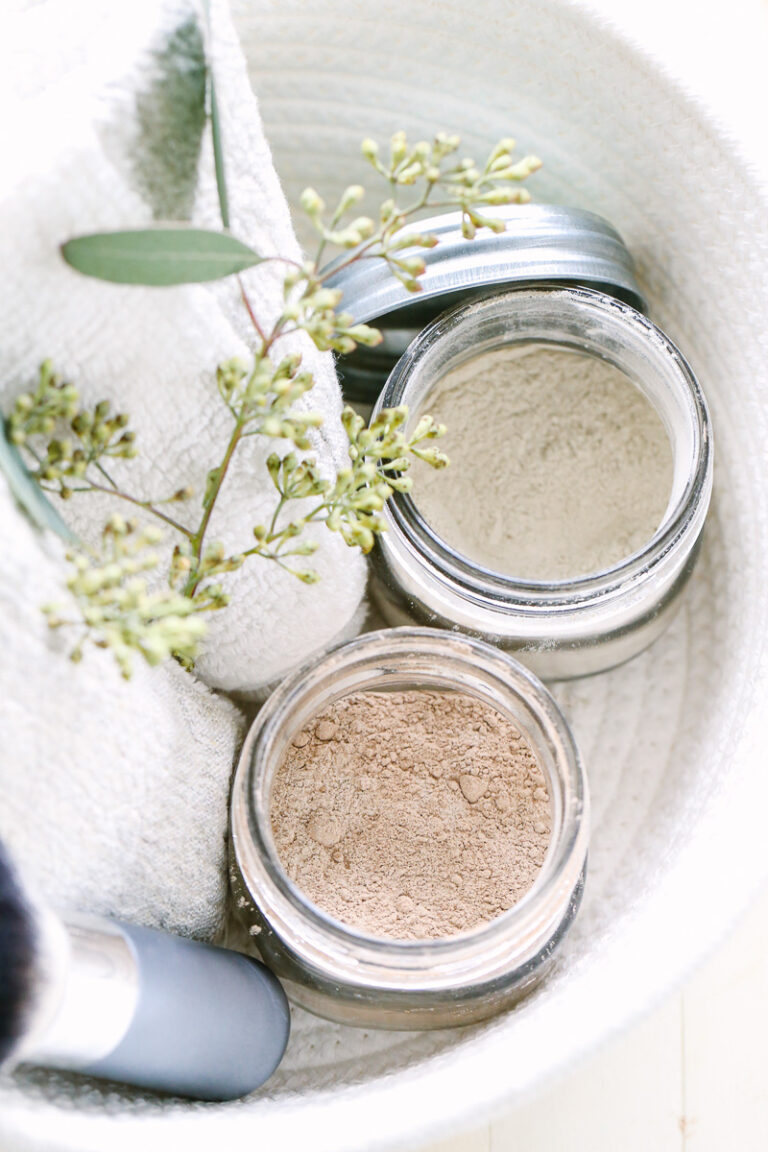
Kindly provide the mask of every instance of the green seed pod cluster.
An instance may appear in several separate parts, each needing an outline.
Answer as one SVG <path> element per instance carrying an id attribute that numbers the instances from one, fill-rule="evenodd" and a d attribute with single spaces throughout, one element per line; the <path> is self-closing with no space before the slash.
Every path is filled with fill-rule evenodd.
<path id="1" fill-rule="evenodd" d="M 200 613 L 204 606 L 166 587 L 151 591 L 143 574 L 157 567 L 158 557 L 153 548 L 163 535 L 154 525 L 139 528 L 135 522 L 113 515 L 105 527 L 101 554 L 95 555 L 82 551 L 69 552 L 68 557 L 74 568 L 66 584 L 78 617 L 72 620 L 65 605 L 47 605 L 43 608 L 51 628 L 76 627 L 86 631 L 70 655 L 74 662 L 81 660 L 85 641 L 112 652 L 124 678 L 130 678 L 134 656 L 139 653 L 148 664 L 155 665 L 173 656 L 187 663 L 194 662 L 207 627 Z"/>
<path id="2" fill-rule="evenodd" d="M 73 385 L 62 381 L 54 371 L 50 360 L 46 360 L 40 366 L 37 385 L 34 391 L 18 396 L 8 420 L 10 438 L 16 445 L 25 445 L 33 436 L 51 436 L 59 425 L 74 419 L 79 409 L 79 393 Z"/>
<path id="3" fill-rule="evenodd" d="M 135 433 L 128 428 L 129 418 L 125 413 L 112 413 L 110 402 L 105 400 L 98 403 L 90 410 L 81 408 L 78 390 L 73 385 L 63 382 L 53 371 L 50 361 L 45 361 L 40 367 L 36 390 L 18 396 L 8 422 L 11 440 L 18 445 L 25 446 L 37 465 L 31 471 L 43 486 L 53 490 L 66 499 L 71 497 L 74 483 L 84 480 L 89 467 L 107 458 L 132 458 L 137 454 Z"/>

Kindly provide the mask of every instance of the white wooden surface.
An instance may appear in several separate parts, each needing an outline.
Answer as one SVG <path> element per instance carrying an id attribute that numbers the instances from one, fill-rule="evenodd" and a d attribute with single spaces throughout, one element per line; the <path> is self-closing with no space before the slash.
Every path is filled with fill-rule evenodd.
<path id="1" fill-rule="evenodd" d="M 685 986 L 636 1027 L 537 1097 L 501 1119 L 422 1150 L 426 1152 L 768 1152 L 768 1063 L 765 1049 L 768 1032 L 768 895 L 767 891 L 717 954 Z"/>

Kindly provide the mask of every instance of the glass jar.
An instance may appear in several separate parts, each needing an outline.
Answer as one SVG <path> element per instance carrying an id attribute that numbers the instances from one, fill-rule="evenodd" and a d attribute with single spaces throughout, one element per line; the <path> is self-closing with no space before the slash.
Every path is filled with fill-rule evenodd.
<path id="1" fill-rule="evenodd" d="M 429 233 L 439 240 L 434 248 L 417 250 L 425 265 L 417 294 L 410 291 L 393 274 L 386 261 L 376 260 L 349 261 L 347 255 L 340 256 L 326 286 L 343 292 L 340 307 L 352 315 L 356 323 L 372 323 L 382 332 L 382 343 L 371 347 L 362 345 L 337 358 L 336 365 L 345 398 L 364 408 L 374 404 L 395 364 L 421 330 L 447 309 L 505 286 L 553 283 L 596 288 L 645 312 L 647 308 L 631 254 L 613 224 L 593 213 L 565 205 L 531 204 L 494 207 L 493 216 L 505 224 L 502 232 L 481 228 L 471 240 L 463 235 L 463 213 L 449 212 L 405 226 L 404 233 Z"/>
<path id="2" fill-rule="evenodd" d="M 693 567 L 711 495 L 712 479 L 712 440 L 707 406 L 697 381 L 682 355 L 657 326 L 630 305 L 590 288 L 547 286 L 512 288 L 464 304 L 441 315 L 420 333 L 393 369 L 374 411 L 405 404 L 414 419 L 428 407 L 431 390 L 448 372 L 476 356 L 509 345 L 538 344 L 577 351 L 606 360 L 625 373 L 655 408 L 669 436 L 673 457 L 672 492 L 660 527 L 644 546 L 609 569 L 572 579 L 545 582 L 519 579 L 487 569 L 458 553 L 430 529 L 410 495 L 395 493 L 382 513 L 388 527 L 371 554 L 372 596 L 389 624 L 415 623 L 460 630 L 512 651 L 541 677 L 558 679 L 598 672 L 623 662 L 647 647 L 666 628 Z"/>
<path id="3" fill-rule="evenodd" d="M 265 962 L 280 976 L 291 999 L 317 1014 L 353 1025 L 393 1028 L 437 1028 L 480 1020 L 508 1006 L 532 989 L 547 972 L 579 906 L 584 879 L 588 836 L 588 804 L 586 780 L 571 733 L 551 695 L 533 675 L 509 656 L 478 640 L 432 629 L 404 628 L 367 633 L 312 661 L 281 684 L 261 710 L 247 738 L 235 778 L 231 808 L 232 873 L 236 903 Z M 518 724 L 539 760 L 550 794 L 552 835 L 542 868 L 529 891 L 507 913 L 466 933 L 438 939 L 404 940 L 372 937 L 333 918 L 312 903 L 288 877 L 276 853 L 269 816 L 272 779 L 292 739 L 313 716 L 349 692 L 420 689 L 466 692 L 490 704 Z"/>

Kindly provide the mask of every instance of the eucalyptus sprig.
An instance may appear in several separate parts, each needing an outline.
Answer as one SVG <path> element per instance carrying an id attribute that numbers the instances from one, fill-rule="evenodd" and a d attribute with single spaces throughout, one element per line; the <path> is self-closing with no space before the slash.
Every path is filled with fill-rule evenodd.
<path id="1" fill-rule="evenodd" d="M 423 256 L 417 252 L 402 254 L 410 249 L 430 249 L 437 245 L 438 237 L 431 233 L 403 232 L 406 223 L 428 208 L 461 209 L 462 232 L 466 239 L 473 239 L 479 227 L 502 233 L 506 226 L 504 220 L 486 214 L 486 209 L 498 206 L 528 203 L 531 194 L 519 185 L 542 166 L 539 157 L 529 155 L 514 161 L 515 142 L 511 137 L 500 140 L 480 166 L 470 157 L 455 159 L 462 141 L 459 136 L 440 132 L 430 141 L 410 143 L 402 130 L 390 137 L 388 157 L 384 161 L 378 142 L 366 138 L 360 147 L 363 155 L 377 173 L 388 182 L 391 193 L 380 205 L 377 222 L 367 216 L 348 220 L 351 210 L 364 199 L 365 191 L 360 184 L 345 188 L 328 222 L 324 217 L 325 205 L 313 188 L 305 189 L 300 202 L 321 237 L 314 267 L 319 267 L 327 245 L 354 250 L 354 260 L 367 255 L 385 260 L 391 272 L 411 291 L 420 291 L 419 277 L 425 270 Z M 402 189 L 410 190 L 407 204 L 401 201 Z"/>
<path id="2" fill-rule="evenodd" d="M 322 477 L 314 457 L 300 460 L 294 452 L 282 457 L 274 452 L 266 462 L 279 499 L 269 526 L 261 524 L 254 528 L 255 545 L 243 555 L 258 555 L 283 564 L 288 557 L 313 555 L 317 546 L 314 541 L 297 542 L 307 524 L 323 523 L 332 531 L 339 532 L 349 546 L 359 547 L 365 555 L 373 548 L 375 536 L 386 529 L 380 513 L 393 491 L 410 491 L 412 479 L 405 475 L 411 465 L 411 457 L 418 457 L 439 468 L 448 465 L 448 457 L 437 449 L 422 447 L 425 441 L 442 436 L 446 429 L 428 417 L 423 418 L 409 437 L 403 432 L 409 409 L 402 407 L 382 411 L 369 426 L 348 406 L 342 414 L 342 422 L 349 441 L 349 465 L 339 470 L 333 480 Z M 281 513 L 293 500 L 316 500 L 299 518 L 282 523 Z M 306 583 L 314 583 L 318 576 L 313 569 L 290 568 L 293 574 Z"/>
<path id="3" fill-rule="evenodd" d="M 43 488 L 67 499 L 76 492 L 99 491 L 135 505 L 177 533 L 168 575 L 168 587 L 150 592 L 143 574 L 158 566 L 148 529 L 114 517 L 105 528 L 106 557 L 72 552 L 74 572 L 68 583 L 84 633 L 73 653 L 79 658 L 85 637 L 113 650 L 124 675 L 129 674 L 131 651 L 154 663 L 172 653 L 185 664 L 193 662 L 205 627 L 200 613 L 224 608 L 228 601 L 223 579 L 255 557 L 276 563 L 306 584 L 319 578 L 306 561 L 318 547 L 305 533 L 308 525 L 321 523 L 367 554 L 385 527 L 382 508 L 395 491 L 410 491 L 409 466 L 415 457 L 438 469 L 449 461 L 434 443 L 446 430 L 424 415 L 409 434 L 407 407 L 381 411 L 369 426 L 348 406 L 341 417 L 348 442 L 348 463 L 333 476 L 324 475 L 311 451 L 313 432 L 322 422 L 321 414 L 306 407 L 305 398 L 316 382 L 297 353 L 281 354 L 279 345 L 287 336 L 302 332 L 319 350 L 347 354 L 360 345 L 377 345 L 382 333 L 340 309 L 341 292 L 327 282 L 343 268 L 361 259 L 380 259 L 409 292 L 420 291 L 426 253 L 439 239 L 412 222 L 428 208 L 459 208 L 464 236 L 471 239 L 481 227 L 502 232 L 504 221 L 489 214 L 497 205 L 523 203 L 531 197 L 521 183 L 541 165 L 535 156 L 513 160 L 514 141 L 504 138 L 479 166 L 470 158 L 458 159 L 460 137 L 444 134 L 412 144 L 400 131 L 391 138 L 386 158 L 373 140 L 364 140 L 361 154 L 386 185 L 386 196 L 374 217 L 355 214 L 366 193 L 361 185 L 349 185 L 330 214 L 316 190 L 305 189 L 300 204 L 320 237 L 315 257 L 304 262 L 269 256 L 282 270 L 283 309 L 269 330 L 261 325 L 240 278 L 240 294 L 255 331 L 251 361 L 229 360 L 216 370 L 217 394 L 233 419 L 223 456 L 209 467 L 202 493 L 184 487 L 164 499 L 144 500 L 119 485 L 109 471 L 110 460 L 135 456 L 138 446 L 127 415 L 113 412 L 107 401 L 83 409 L 76 387 L 58 379 L 49 363 L 43 364 L 35 390 L 18 398 L 8 422 L 12 441 L 31 456 L 30 470 Z M 82 273 L 114 282 L 159 285 L 210 281 L 267 262 L 231 233 L 174 225 L 74 238 L 62 247 L 65 259 Z M 277 496 L 271 517 L 253 527 L 250 541 L 234 554 L 207 538 L 211 520 L 239 446 L 250 436 L 264 436 L 287 444 L 265 462 Z M 213 122 L 221 203 L 227 205 L 220 126 Z M 185 523 L 166 510 L 172 503 L 185 504 Z M 49 619 L 55 628 L 73 622 L 52 611 Z M 331 264 L 322 262 L 329 248 L 342 252 Z M 190 511 L 195 496 L 199 502 L 196 523 Z"/>
<path id="4" fill-rule="evenodd" d="M 191 569 L 186 589 L 192 596 L 199 584 L 198 569 L 209 521 L 240 440 L 254 432 L 285 438 L 303 452 L 309 447 L 309 429 L 320 424 L 319 415 L 290 407 L 315 382 L 295 358 L 276 359 L 275 346 L 291 333 L 304 332 L 319 350 L 347 354 L 361 344 L 373 346 L 383 339 L 379 329 L 355 322 L 353 315 L 339 309 L 342 293 L 326 284 L 344 266 L 363 259 L 381 259 L 410 292 L 418 292 L 425 264 L 421 251 L 437 245 L 435 234 L 415 232 L 406 225 L 427 208 L 460 208 L 464 233 L 470 239 L 481 226 L 503 231 L 504 221 L 484 214 L 488 206 L 526 202 L 531 196 L 520 184 L 541 165 L 534 155 L 513 162 L 514 141 L 506 137 L 493 148 L 480 168 L 469 157 L 456 161 L 461 138 L 440 132 L 431 143 L 423 141 L 411 145 L 401 131 L 390 140 L 388 163 L 380 161 L 378 145 L 365 139 L 361 154 L 387 182 L 389 195 L 380 207 L 378 225 L 369 217 L 352 215 L 366 193 L 360 184 L 348 186 L 328 218 L 320 195 L 310 187 L 301 195 L 301 205 L 321 237 L 316 258 L 302 263 L 284 259 L 283 310 L 268 333 L 260 326 L 241 281 L 241 294 L 256 331 L 256 347 L 251 368 L 230 363 L 218 370 L 219 391 L 235 419 L 222 464 L 211 470 L 203 502 L 205 514 L 192 538 Z M 286 552 L 278 543 L 278 532 L 289 531 L 296 537 L 295 519 L 290 529 L 280 521 L 291 489 L 278 489 L 280 500 L 272 527 L 256 526 L 265 536 L 241 555 L 258 555 L 285 564 Z M 376 516 L 353 531 L 350 506 L 334 515 L 315 514 L 353 546 L 372 545 L 371 536 L 383 530 L 383 520 Z M 346 258 L 319 267 L 329 245 L 347 253 Z M 406 205 L 398 200 L 402 188 L 417 191 Z M 427 451 L 424 460 L 442 466 L 448 461 Z M 307 569 L 289 568 L 307 581 Z M 400 455 L 406 460 L 411 450 L 406 443 Z M 370 514 L 357 507 L 359 518 Z M 355 500 L 364 500 L 356 490 Z"/>
<path id="5" fill-rule="evenodd" d="M 63 381 L 54 371 L 50 360 L 40 366 L 36 389 L 18 396 L 7 421 L 9 437 L 12 443 L 26 453 L 29 473 L 44 490 L 67 500 L 75 493 L 100 492 L 125 501 L 148 512 L 179 532 L 187 533 L 185 526 L 162 510 L 159 505 L 185 502 L 194 494 L 190 488 L 183 488 L 169 496 L 155 500 L 141 499 L 121 489 L 106 467 L 110 459 L 131 459 L 137 455 L 136 434 L 128 428 L 129 416 L 124 413 L 112 413 L 110 401 L 100 401 L 90 409 L 82 407 L 78 389 L 73 384 Z"/>

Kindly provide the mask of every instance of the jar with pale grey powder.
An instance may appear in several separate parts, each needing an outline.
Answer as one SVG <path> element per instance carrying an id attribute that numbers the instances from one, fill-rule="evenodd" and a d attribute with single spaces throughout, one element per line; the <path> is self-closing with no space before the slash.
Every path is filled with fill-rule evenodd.
<path id="1" fill-rule="evenodd" d="M 664 424 L 653 406 L 623 372 L 608 361 L 573 350 L 542 344 L 512 344 L 482 353 L 444 375 L 428 399 L 430 414 L 448 429 L 441 446 L 451 459 L 450 469 L 438 471 L 425 467 L 414 472 L 416 507 L 430 528 L 455 550 L 485 568 L 522 580 L 565 581 L 611 568 L 644 546 L 661 524 L 672 488 L 672 450 Z"/>
<path id="2" fill-rule="evenodd" d="M 556 678 L 596 672 L 624 661 L 646 647 L 666 626 L 694 563 L 711 492 L 713 449 L 705 400 L 687 362 L 659 328 L 631 306 L 590 288 L 513 288 L 462 305 L 437 318 L 415 340 L 392 372 L 376 408 L 407 404 L 414 420 L 425 411 L 448 428 L 442 444 L 452 462 L 447 470 L 415 472 L 413 495 L 397 494 L 383 512 L 388 526 L 372 557 L 373 593 L 386 620 L 457 628 L 513 650 L 541 676 Z"/>

